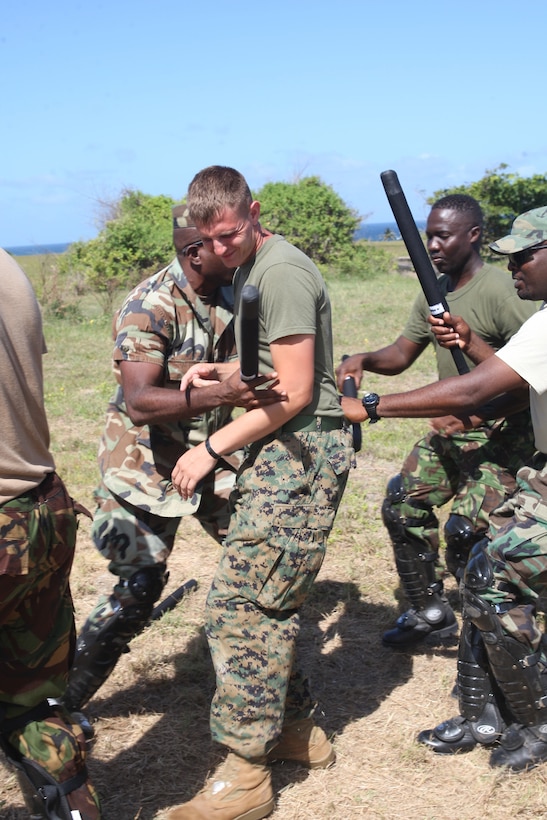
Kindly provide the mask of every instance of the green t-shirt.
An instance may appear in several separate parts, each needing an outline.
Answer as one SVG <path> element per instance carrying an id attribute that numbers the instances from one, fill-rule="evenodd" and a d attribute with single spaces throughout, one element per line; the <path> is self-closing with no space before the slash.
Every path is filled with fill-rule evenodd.
<path id="1" fill-rule="evenodd" d="M 279 339 L 300 334 L 310 334 L 315 336 L 315 365 L 313 397 L 311 403 L 302 410 L 302 414 L 338 417 L 342 415 L 334 376 L 331 307 L 325 283 L 318 269 L 306 255 L 279 235 L 275 235 L 264 242 L 254 258 L 237 270 L 234 280 L 236 346 L 241 351 L 241 330 L 238 312 L 242 287 L 246 284 L 254 285 L 259 291 L 259 369 L 263 374 L 274 369 L 269 344 Z"/>
<path id="2" fill-rule="evenodd" d="M 449 278 L 444 274 L 439 277 L 439 286 L 452 314 L 463 317 L 473 331 L 497 351 L 519 330 L 521 326 L 538 308 L 538 303 L 521 300 L 518 296 L 509 273 L 494 265 L 484 264 L 468 283 L 454 291 L 448 292 Z M 440 380 L 459 374 L 450 351 L 441 347 L 436 341 L 427 317 L 431 314 L 425 297 L 421 292 L 416 299 L 402 336 L 417 344 L 434 343 L 438 370 Z M 470 369 L 475 365 L 465 357 Z"/>

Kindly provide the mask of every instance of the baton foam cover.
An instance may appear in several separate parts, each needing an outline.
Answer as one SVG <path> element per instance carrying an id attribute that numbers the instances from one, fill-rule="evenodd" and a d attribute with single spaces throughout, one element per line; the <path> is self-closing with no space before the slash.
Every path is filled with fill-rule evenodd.
<path id="1" fill-rule="evenodd" d="M 241 346 L 239 354 L 242 381 L 250 381 L 258 377 L 258 325 L 259 291 L 254 285 L 245 285 L 241 293 L 240 312 Z"/>

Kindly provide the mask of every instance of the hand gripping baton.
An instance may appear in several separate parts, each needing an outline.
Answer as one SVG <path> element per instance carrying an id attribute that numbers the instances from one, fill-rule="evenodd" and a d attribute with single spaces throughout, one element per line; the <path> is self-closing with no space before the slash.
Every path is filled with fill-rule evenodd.
<path id="1" fill-rule="evenodd" d="M 258 321 L 259 293 L 257 288 L 252 285 L 245 285 L 241 291 L 240 314 L 241 342 L 241 348 L 239 355 L 241 374 L 241 378 L 243 382 L 251 381 L 259 376 L 258 369 Z"/>
<path id="2" fill-rule="evenodd" d="M 354 378 L 350 375 L 347 375 L 344 380 L 342 390 L 343 395 L 352 398 L 358 398 L 358 396 Z M 359 452 L 361 450 L 362 442 L 362 432 L 360 423 L 352 423 L 353 448 L 355 452 Z M 342 357 L 342 361 L 348 358 L 347 354 Z"/>
<path id="3" fill-rule="evenodd" d="M 410 210 L 395 171 L 387 170 L 380 174 L 381 179 L 389 202 L 402 237 L 412 262 L 428 304 L 431 315 L 441 317 L 444 312 L 449 310 L 448 304 L 442 295 L 439 287 L 437 277 Z M 451 352 L 459 374 L 463 374 L 470 371 L 460 347 L 453 347 Z"/>

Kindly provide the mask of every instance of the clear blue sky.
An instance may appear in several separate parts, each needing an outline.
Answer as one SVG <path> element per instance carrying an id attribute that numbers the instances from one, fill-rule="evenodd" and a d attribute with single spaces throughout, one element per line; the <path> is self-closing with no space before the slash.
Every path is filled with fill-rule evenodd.
<path id="1" fill-rule="evenodd" d="M 461 0 L 457 3 L 399 0 L 276 0 L 272 2 L 216 0 L 192 3 L 187 0 L 86 0 L 31 0 L 6 3 L 0 26 L 0 68 L 3 114 L 0 136 L 0 246 L 76 241 L 96 236 L 101 201 L 115 199 L 124 187 L 182 198 L 195 171 L 209 164 L 230 164 L 243 172 L 254 191 L 268 181 L 292 181 L 299 175 L 318 175 L 371 223 L 393 220 L 378 174 L 385 169 L 396 169 L 416 221 L 428 215 L 425 198 L 441 188 L 474 181 L 502 162 L 523 176 L 547 172 L 547 106 L 543 100 L 545 71 L 543 40 L 547 26 L 547 3 L 519 4 L 505 0 Z"/>

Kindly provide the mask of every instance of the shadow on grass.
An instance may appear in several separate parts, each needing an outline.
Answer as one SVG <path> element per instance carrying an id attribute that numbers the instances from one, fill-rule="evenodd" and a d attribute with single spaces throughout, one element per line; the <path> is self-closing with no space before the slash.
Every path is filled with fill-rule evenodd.
<path id="1" fill-rule="evenodd" d="M 166 807 L 188 800 L 201 788 L 209 773 L 224 755 L 211 741 L 209 730 L 209 707 L 215 685 L 213 669 L 204 635 L 200 632 L 174 660 L 176 678 L 165 681 L 146 680 L 103 701 L 94 700 L 92 711 L 100 714 L 102 725 L 121 715 L 158 714 L 158 722 L 127 748 L 122 738 L 112 740 L 121 746 L 119 753 L 107 762 L 93 756 L 91 766 L 94 780 L 103 797 L 104 810 L 108 818 L 150 820 Z M 412 658 L 381 647 L 379 624 L 393 618 L 395 609 L 362 600 L 358 587 L 352 583 L 324 580 L 317 583 L 301 614 L 301 630 L 298 642 L 299 663 L 310 677 L 312 692 L 318 703 L 317 720 L 329 734 L 340 734 L 348 724 L 374 712 L 394 688 L 403 685 L 412 675 Z M 296 765 L 282 762 L 272 767 L 274 791 L 278 794 L 287 784 L 304 781 L 308 771 Z M 120 781 L 130 786 L 120 794 Z"/>
<path id="2" fill-rule="evenodd" d="M 393 621 L 396 611 L 393 607 L 363 599 L 359 589 L 354 583 L 329 580 L 323 580 L 315 584 L 313 592 L 302 611 L 301 632 L 298 641 L 298 651 L 302 666 L 310 678 L 312 692 L 319 705 L 318 721 L 328 733 L 342 733 L 347 725 L 374 712 L 394 689 L 405 684 L 412 676 L 412 655 L 405 653 L 395 653 L 381 644 L 381 636 L 387 624 Z"/>
<path id="3" fill-rule="evenodd" d="M 105 820 L 151 820 L 168 807 L 191 799 L 225 754 L 211 742 L 209 727 L 209 708 L 215 685 L 214 673 L 205 637 L 202 631 L 187 643 L 184 650 L 173 658 L 175 676 L 158 680 L 157 669 L 149 679 L 145 673 L 137 683 L 106 698 L 94 697 L 87 711 L 92 719 L 99 718 L 96 728 L 101 740 L 100 746 L 89 760 L 90 774 L 101 796 Z M 381 646 L 381 625 L 394 617 L 394 608 L 362 600 L 357 586 L 352 583 L 324 580 L 317 583 L 301 614 L 301 631 L 298 641 L 299 664 L 310 677 L 312 692 L 318 703 L 317 721 L 331 735 L 341 734 L 349 724 L 374 712 L 393 689 L 404 684 L 412 675 L 412 656 L 394 652 Z M 307 770 L 291 763 L 279 763 L 272 766 L 274 792 L 279 793 L 285 786 L 307 779 Z M 0 818 L 22 820 L 28 815 L 19 811 L 3 814 L 0 809 Z M 157 720 L 151 727 L 142 732 L 143 716 L 148 721 L 155 716 Z"/>

